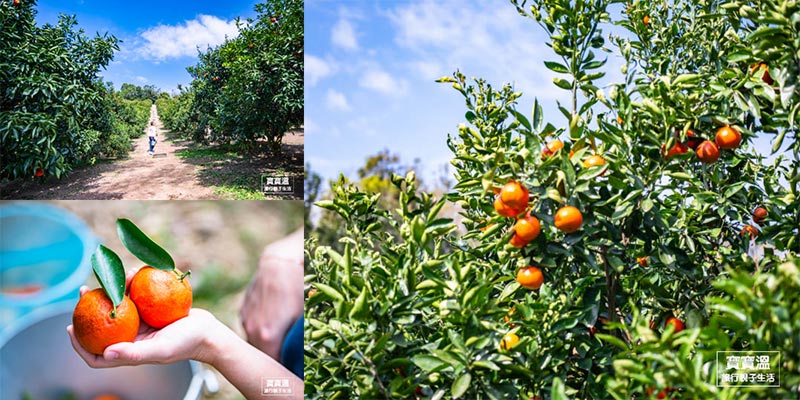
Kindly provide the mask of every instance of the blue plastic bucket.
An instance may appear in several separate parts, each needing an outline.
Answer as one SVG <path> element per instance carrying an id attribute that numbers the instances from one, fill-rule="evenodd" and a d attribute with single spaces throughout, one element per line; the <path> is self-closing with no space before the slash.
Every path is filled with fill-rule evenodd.
<path id="1" fill-rule="evenodd" d="M 91 273 L 90 257 L 99 241 L 82 220 L 63 209 L 40 203 L 17 203 L 0 204 L 0 329 L 4 329 L 20 317 L 37 309 L 55 303 L 70 300 L 78 302 L 80 286 L 84 284 Z"/>

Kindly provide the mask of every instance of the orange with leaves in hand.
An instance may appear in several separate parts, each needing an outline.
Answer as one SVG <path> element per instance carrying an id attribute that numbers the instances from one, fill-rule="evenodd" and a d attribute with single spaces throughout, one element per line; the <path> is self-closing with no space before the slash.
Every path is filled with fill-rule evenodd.
<path id="1" fill-rule="evenodd" d="M 188 273 L 182 274 L 177 270 L 163 270 L 144 265 L 134 276 L 130 284 L 130 298 L 136 305 L 142 320 L 150 326 L 159 329 L 164 327 L 179 319 L 188 316 L 192 303 L 192 290 L 187 277 Z"/>
<path id="2" fill-rule="evenodd" d="M 717 146 L 721 149 L 733 149 L 737 148 L 740 144 L 742 140 L 742 135 L 734 128 L 729 126 L 725 126 L 718 129 L 716 133 L 715 142 Z"/>
<path id="3" fill-rule="evenodd" d="M 529 191 L 525 186 L 518 182 L 513 180 L 506 183 L 501 190 L 500 197 L 504 204 L 514 209 L 523 210 L 527 207 L 529 199 Z"/>
<path id="4" fill-rule="evenodd" d="M 752 225 L 745 225 L 740 232 L 740 236 L 744 236 L 746 235 L 750 238 L 756 238 L 758 235 L 758 229 Z"/>
<path id="5" fill-rule="evenodd" d="M 515 235 L 519 237 L 522 241 L 529 242 L 536 239 L 540 233 L 540 224 L 539 219 L 529 213 L 527 215 L 517 220 L 516 224 L 514 226 Z"/>
<path id="6" fill-rule="evenodd" d="M 697 157 L 700 161 L 704 163 L 709 164 L 716 162 L 720 157 L 720 153 L 718 148 L 712 141 L 706 140 L 700 143 L 696 149 L 696 153 Z"/>
<path id="7" fill-rule="evenodd" d="M 554 225 L 560 230 L 566 233 L 572 233 L 576 231 L 581 227 L 583 220 L 581 212 L 575 206 L 565 206 L 558 210 L 554 218 Z"/>
<path id="8" fill-rule="evenodd" d="M 84 349 L 94 354 L 102 355 L 106 347 L 119 342 L 132 342 L 138 333 L 140 325 L 140 317 L 134 304 L 128 296 L 123 296 L 123 300 L 115 310 L 112 302 L 103 289 L 99 288 L 88 292 L 81 297 L 73 312 L 73 322 L 74 336 Z"/>
<path id="9" fill-rule="evenodd" d="M 645 257 L 637 257 L 637 259 L 636 260 L 639 265 L 643 267 L 647 267 L 648 265 L 648 256 L 643 256 Z"/>
<path id="10" fill-rule="evenodd" d="M 560 140 L 556 139 L 555 140 L 548 142 L 542 150 L 542 159 L 553 155 L 558 151 L 562 149 L 564 145 Z"/>
<path id="11" fill-rule="evenodd" d="M 683 322 L 679 319 L 674 317 L 671 317 L 666 320 L 665 325 L 666 326 L 672 325 L 674 328 L 674 333 L 677 333 L 683 330 L 684 330 L 685 326 Z"/>
<path id="12" fill-rule="evenodd" d="M 497 212 L 501 215 L 507 217 L 516 217 L 524 211 L 524 209 L 518 209 L 510 207 L 503 202 L 500 196 L 497 196 L 494 202 L 494 207 Z"/>
<path id="13" fill-rule="evenodd" d="M 758 207 L 753 211 L 752 215 L 753 221 L 760 224 L 767 217 L 768 213 L 766 209 L 762 207 Z"/>
<path id="14" fill-rule="evenodd" d="M 544 281 L 543 275 L 540 269 L 536 267 L 532 266 L 528 266 L 520 269 L 517 273 L 516 279 L 519 284 L 524 287 L 531 290 L 536 290 L 540 288 Z"/>

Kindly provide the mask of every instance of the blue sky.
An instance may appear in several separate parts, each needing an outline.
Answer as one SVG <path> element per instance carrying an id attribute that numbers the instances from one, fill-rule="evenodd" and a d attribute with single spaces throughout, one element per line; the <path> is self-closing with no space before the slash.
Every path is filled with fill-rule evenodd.
<path id="1" fill-rule="evenodd" d="M 112 81 L 117 89 L 125 82 L 140 85 L 154 85 L 165 91 L 174 91 L 179 84 L 187 85 L 192 79 L 185 68 L 197 62 L 197 45 L 204 49 L 209 45 L 221 44 L 226 36 L 234 36 L 238 33 L 234 22 L 237 17 L 244 19 L 256 16 L 252 8 L 257 1 L 247 0 L 204 1 L 160 1 L 146 0 L 134 1 L 68 0 L 51 1 L 43 0 L 38 2 L 37 23 L 57 23 L 59 14 L 76 15 L 79 25 L 91 38 L 97 33 L 110 33 L 123 41 L 111 64 L 101 75 L 105 81 Z"/>
<path id="2" fill-rule="evenodd" d="M 518 101 L 518 110 L 529 116 L 535 96 L 543 104 L 545 119 L 564 127 L 563 117 L 555 108 L 555 100 L 568 101 L 567 92 L 555 87 L 551 82 L 556 75 L 545 68 L 543 61 L 556 59 L 542 30 L 534 21 L 522 18 L 507 1 L 406 1 L 308 0 L 305 9 L 306 40 L 305 45 L 305 129 L 308 139 L 305 144 L 305 158 L 313 170 L 331 180 L 341 172 L 353 177 L 366 158 L 385 148 L 400 155 L 408 165 L 417 157 L 422 161 L 422 176 L 437 171 L 450 160 L 451 154 L 446 145 L 447 133 L 454 134 L 459 123 L 464 122 L 465 107 L 463 97 L 448 85 L 433 82 L 439 77 L 449 76 L 458 68 L 469 77 L 482 77 L 496 87 L 508 82 L 525 95 Z M 600 85 L 621 79 L 619 73 L 620 59 L 611 53 L 608 64 L 609 75 Z M 763 154 L 768 154 L 772 136 L 757 139 L 756 146 Z"/>

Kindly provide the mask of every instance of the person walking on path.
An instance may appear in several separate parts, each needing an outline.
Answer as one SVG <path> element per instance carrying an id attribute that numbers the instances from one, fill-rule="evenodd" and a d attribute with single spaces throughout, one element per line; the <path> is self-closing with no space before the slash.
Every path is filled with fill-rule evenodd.
<path id="1" fill-rule="evenodd" d="M 157 131 L 156 127 L 154 125 L 154 121 L 151 121 L 147 131 L 148 136 L 149 140 L 149 149 L 148 154 L 153 155 L 154 153 L 154 147 L 156 143 L 156 139 Z"/>

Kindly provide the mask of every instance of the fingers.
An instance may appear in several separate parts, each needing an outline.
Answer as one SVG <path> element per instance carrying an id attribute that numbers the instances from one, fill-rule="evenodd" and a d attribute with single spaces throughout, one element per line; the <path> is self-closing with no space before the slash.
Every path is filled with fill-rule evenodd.
<path id="1" fill-rule="evenodd" d="M 169 362 L 169 350 L 157 339 L 152 339 L 136 342 L 124 342 L 115 344 L 108 347 L 104 352 L 103 358 L 107 361 L 113 362 L 116 365 L 132 365 L 162 363 Z"/>
<path id="2" fill-rule="evenodd" d="M 67 327 L 68 336 L 69 335 L 72 346 L 76 352 L 90 367 L 95 368 L 106 368 L 114 365 L 107 365 L 102 357 L 91 353 L 84 349 L 77 340 L 74 334 L 74 329 L 72 324 Z"/>
<path id="3" fill-rule="evenodd" d="M 89 291 L 90 291 L 89 287 L 84 285 L 85 286 L 81 286 L 79 290 L 80 296 L 82 296 L 88 292 Z"/>

